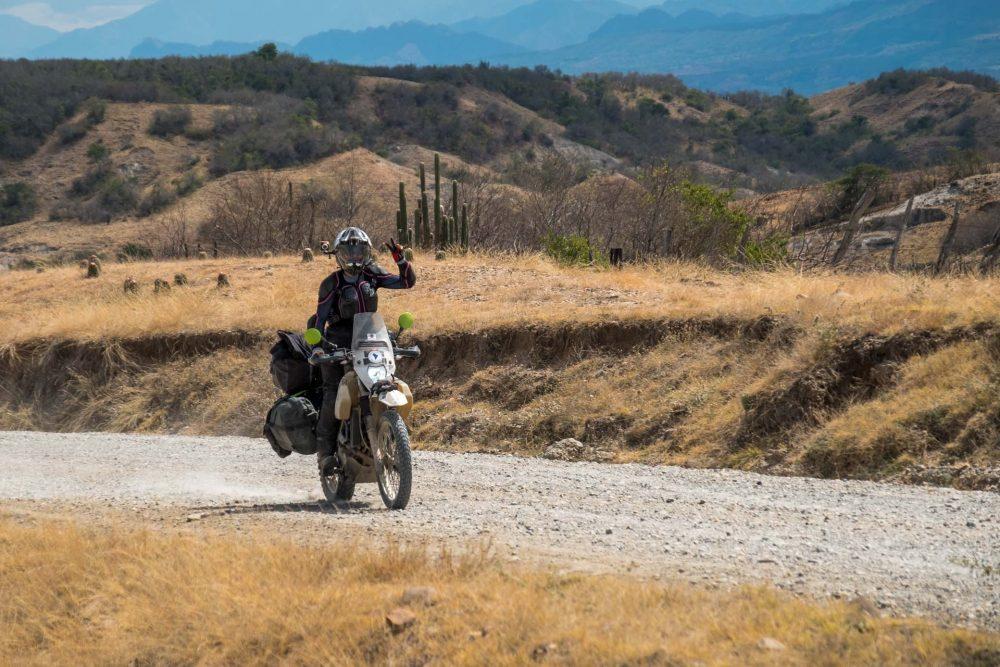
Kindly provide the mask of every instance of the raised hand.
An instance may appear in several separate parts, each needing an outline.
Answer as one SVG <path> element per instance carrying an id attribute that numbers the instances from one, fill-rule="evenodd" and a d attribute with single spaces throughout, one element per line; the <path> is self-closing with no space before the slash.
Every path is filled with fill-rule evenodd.
<path id="1" fill-rule="evenodd" d="M 394 261 L 398 264 L 400 264 L 405 261 L 404 252 L 404 248 L 391 237 L 384 247 L 391 252 Z"/>

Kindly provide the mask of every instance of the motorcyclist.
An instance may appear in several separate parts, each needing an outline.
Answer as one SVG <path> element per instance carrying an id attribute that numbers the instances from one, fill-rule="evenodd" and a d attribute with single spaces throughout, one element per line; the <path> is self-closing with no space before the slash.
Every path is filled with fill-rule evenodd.
<path id="1" fill-rule="evenodd" d="M 334 241 L 333 250 L 339 269 L 321 282 L 315 326 L 325 333 L 326 340 L 335 347 L 351 347 L 354 316 L 359 313 L 376 312 L 378 308 L 378 289 L 410 289 L 416 284 L 416 277 L 413 267 L 405 258 L 403 248 L 392 238 L 386 245 L 398 267 L 398 275 L 390 274 L 374 262 L 372 245 L 369 236 L 359 228 L 351 227 L 340 232 Z M 335 455 L 339 422 L 334 414 L 337 394 L 345 370 L 338 364 L 325 364 L 321 367 L 323 380 L 323 399 L 316 431 L 318 447 L 317 458 L 321 474 L 328 474 L 336 460 Z"/>

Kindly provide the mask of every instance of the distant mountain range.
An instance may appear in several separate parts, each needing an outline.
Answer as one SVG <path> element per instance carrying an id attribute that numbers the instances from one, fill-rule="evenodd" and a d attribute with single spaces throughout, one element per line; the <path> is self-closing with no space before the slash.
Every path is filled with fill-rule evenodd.
<path id="1" fill-rule="evenodd" d="M 94 28 L 74 30 L 31 52 L 31 56 L 38 58 L 68 57 L 107 58 L 127 57 L 138 44 L 150 37 L 166 43 L 192 44 L 267 41 L 295 43 L 307 36 L 326 29 L 361 30 L 398 21 L 423 20 L 439 23 L 444 19 L 455 21 L 473 17 L 499 14 L 524 4 L 524 0 L 426 0 L 416 3 L 409 0 L 380 0 L 376 2 L 359 2 L 355 0 L 263 0 L 252 4 L 242 0 L 159 0 L 129 16 Z"/>
<path id="2" fill-rule="evenodd" d="M 943 66 L 1000 75 L 1000 3 L 995 0 L 865 0 L 815 13 L 761 18 L 729 14 L 715 17 L 702 11 L 673 16 L 660 9 L 648 9 L 637 16 L 613 18 L 582 44 L 507 59 L 507 64 L 528 66 L 541 62 L 569 73 L 608 71 L 672 72 L 692 86 L 723 91 L 754 89 L 777 92 L 789 87 L 810 94 L 865 79 L 895 68 L 926 68 Z"/>
<path id="3" fill-rule="evenodd" d="M 616 16 L 633 14 L 636 9 L 616 0 L 541 0 L 514 9 L 506 14 L 489 18 L 474 18 L 454 24 L 455 30 L 479 33 L 500 40 L 536 51 L 550 50 L 585 41 L 591 33 Z"/>
<path id="4" fill-rule="evenodd" d="M 0 14 L 0 58 L 14 58 L 22 56 L 45 44 L 51 42 L 61 34 L 52 29 L 35 25 L 9 14 Z"/>
<path id="5" fill-rule="evenodd" d="M 574 74 L 597 71 L 673 72 L 690 85 L 714 90 L 757 89 L 775 93 L 789 87 L 808 94 L 834 88 L 896 68 L 952 67 L 1000 75 L 1000 0 L 864 0 L 847 5 L 841 0 L 673 0 L 639 11 L 642 0 L 426 0 L 422 3 L 390 0 L 367 4 L 345 0 L 267 0 L 248 11 L 244 0 L 159 0 L 128 17 L 95 28 L 60 34 L 17 27 L 13 17 L 0 15 L 0 32 L 12 36 L 0 45 L 0 55 L 95 58 L 234 55 L 251 51 L 267 40 L 278 42 L 284 50 L 316 59 L 359 64 L 447 65 L 482 61 L 528 67 L 544 65 Z"/>

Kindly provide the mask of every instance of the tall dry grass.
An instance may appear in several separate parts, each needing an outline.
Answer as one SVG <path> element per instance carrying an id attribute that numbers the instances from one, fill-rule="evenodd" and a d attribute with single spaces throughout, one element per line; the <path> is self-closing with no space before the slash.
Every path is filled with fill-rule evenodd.
<path id="1" fill-rule="evenodd" d="M 621 271 L 562 267 L 541 256 L 466 255 L 436 263 L 430 255 L 417 253 L 418 282 L 415 289 L 405 292 L 383 292 L 383 310 L 391 317 L 406 309 L 415 312 L 422 333 L 531 321 L 600 320 L 610 318 L 686 318 L 783 316 L 807 328 L 840 327 L 886 332 L 1000 320 L 1000 280 L 971 277 L 926 278 L 922 276 L 884 274 L 803 274 L 787 269 L 770 272 L 726 273 L 695 264 L 665 263 L 628 267 Z M 53 268 L 41 273 L 17 271 L 0 272 L 0 344 L 36 338 L 98 339 L 115 336 L 133 337 L 165 332 L 231 329 L 265 330 L 302 327 L 314 308 L 319 282 L 336 267 L 325 258 L 307 265 L 292 257 L 120 264 L 107 264 L 102 277 L 88 281 L 78 267 Z M 186 273 L 192 285 L 163 294 L 152 293 L 154 278 L 171 279 L 177 273 Z M 142 286 L 139 295 L 124 295 L 121 285 L 127 276 L 134 276 Z M 215 289 L 216 277 L 221 271 L 230 275 L 232 288 Z"/>
<path id="2" fill-rule="evenodd" d="M 566 664 L 672 665 L 679 664 L 856 664 L 903 665 L 988 664 L 1000 656 L 1000 639 L 995 635 L 936 627 L 929 622 L 871 618 L 857 604 L 818 604 L 760 587 L 719 593 L 612 576 L 569 575 L 510 566 L 477 548 L 461 554 L 417 547 L 352 541 L 350 537 L 325 547 L 299 545 L 271 537 L 233 538 L 156 533 L 123 528 L 85 531 L 63 522 L 20 523 L 0 518 L 0 663 L 24 665 L 134 664 L 526 664 L 549 661 Z M 386 625 L 386 614 L 403 606 L 416 615 L 413 625 L 395 633 Z M 430 601 L 402 602 L 405 591 L 414 585 L 434 588 Z"/>

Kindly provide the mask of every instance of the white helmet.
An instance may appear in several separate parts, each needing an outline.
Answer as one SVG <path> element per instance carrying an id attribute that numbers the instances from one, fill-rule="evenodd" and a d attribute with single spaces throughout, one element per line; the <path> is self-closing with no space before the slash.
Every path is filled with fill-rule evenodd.
<path id="1" fill-rule="evenodd" d="M 372 246 L 369 236 L 361 229 L 354 227 L 344 229 L 339 233 L 334 242 L 334 254 L 341 269 L 352 275 L 359 273 L 372 262 Z"/>

